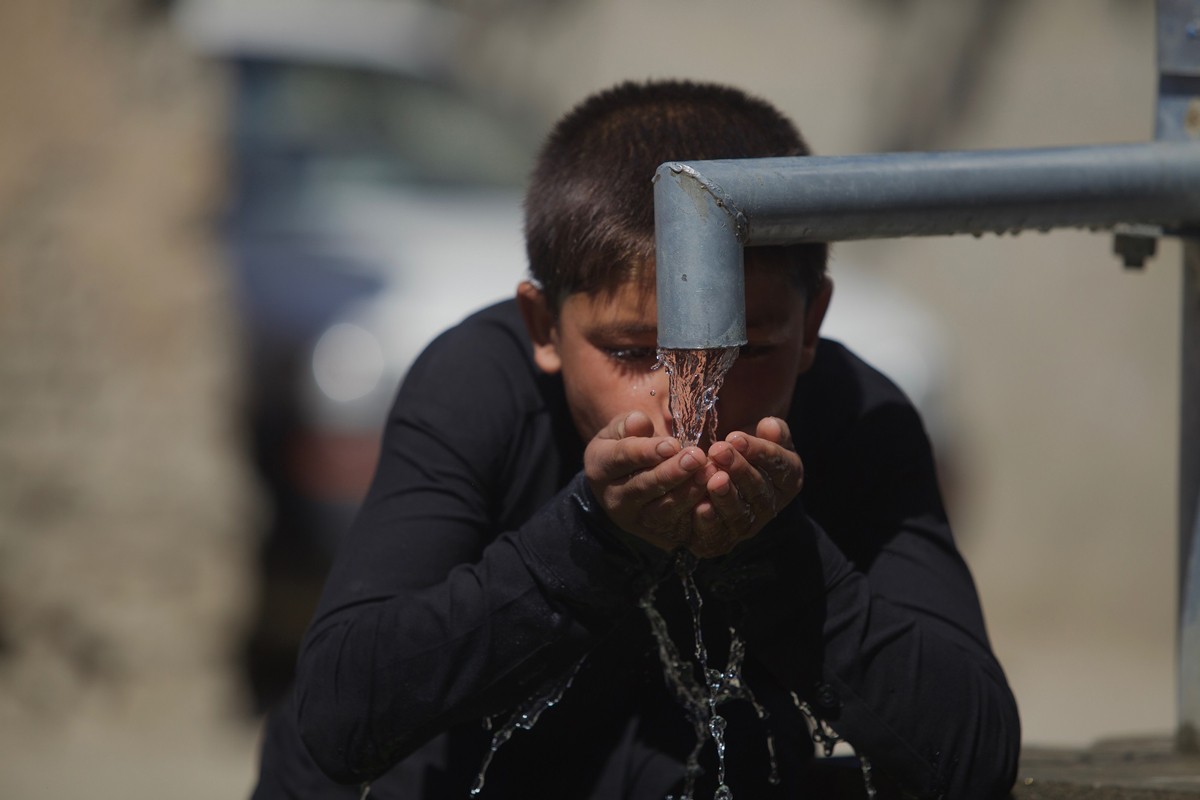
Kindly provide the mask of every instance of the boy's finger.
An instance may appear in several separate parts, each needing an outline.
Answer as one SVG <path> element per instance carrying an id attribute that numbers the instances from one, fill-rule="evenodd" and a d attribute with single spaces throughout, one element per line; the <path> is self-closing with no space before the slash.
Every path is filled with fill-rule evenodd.
<path id="1" fill-rule="evenodd" d="M 716 513 L 724 524 L 734 535 L 741 536 L 747 535 L 754 527 L 761 512 L 772 513 L 773 509 L 756 508 L 762 501 L 756 504 L 729 473 L 717 473 L 708 484 L 709 499 Z M 757 488 L 761 495 L 761 475 Z"/>
<path id="2" fill-rule="evenodd" d="M 631 477 L 623 488 L 646 503 L 664 496 L 685 482 L 690 482 L 694 473 L 703 468 L 707 461 L 703 451 L 696 447 L 689 447 L 668 459 Z"/>
<path id="3" fill-rule="evenodd" d="M 585 468 L 588 476 L 594 480 L 612 481 L 619 480 L 659 465 L 679 452 L 680 446 L 677 441 L 669 437 L 644 438 L 640 437 L 628 437 L 616 440 L 593 440 L 585 457 Z"/>
<path id="4" fill-rule="evenodd" d="M 693 536 L 687 547 L 699 558 L 710 558 L 726 554 L 735 546 L 739 538 L 729 527 L 711 502 L 701 502 L 693 511 Z"/>
<path id="5" fill-rule="evenodd" d="M 730 484 L 728 488 L 737 494 L 737 504 L 749 507 L 755 515 L 774 515 L 776 487 L 769 476 L 739 452 L 728 442 L 719 442 L 710 447 L 710 457 L 724 472 Z M 709 482 L 710 495 L 728 490 L 723 482 L 715 478 Z M 730 501 L 726 505 L 731 514 L 737 511 Z"/>
<path id="6" fill-rule="evenodd" d="M 789 426 L 785 421 L 777 417 L 767 417 L 757 422 L 755 436 L 766 440 L 790 450 L 794 449 Z"/>
<path id="7" fill-rule="evenodd" d="M 780 433 L 787 444 L 776 443 L 766 438 L 754 437 L 738 432 L 731 433 L 727 439 L 728 443 L 778 491 L 789 496 L 799 492 L 803 482 L 803 462 L 791 447 L 790 436 L 785 425 L 781 425 Z"/>
<path id="8" fill-rule="evenodd" d="M 640 411 L 632 411 L 613 418 L 609 423 L 596 434 L 596 438 L 611 440 L 619 440 L 629 437 L 645 437 L 654 436 L 653 424 L 647 415 Z"/>

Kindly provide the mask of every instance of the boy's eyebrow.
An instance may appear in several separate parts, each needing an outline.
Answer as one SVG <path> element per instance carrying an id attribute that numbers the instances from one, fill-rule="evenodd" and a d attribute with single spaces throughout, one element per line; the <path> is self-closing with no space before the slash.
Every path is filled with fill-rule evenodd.
<path id="1" fill-rule="evenodd" d="M 767 312 L 759 312 L 747 317 L 746 322 L 747 329 L 768 329 L 780 327 L 787 325 L 791 320 L 791 315 L 785 311 L 781 310 L 774 310 Z"/>

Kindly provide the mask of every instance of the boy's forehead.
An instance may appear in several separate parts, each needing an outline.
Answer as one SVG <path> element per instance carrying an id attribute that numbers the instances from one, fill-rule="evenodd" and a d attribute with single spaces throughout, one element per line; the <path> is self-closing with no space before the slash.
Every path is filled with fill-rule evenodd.
<path id="1" fill-rule="evenodd" d="M 563 317 L 592 329 L 604 328 L 629 334 L 647 333 L 654 334 L 657 328 L 656 293 L 652 285 L 648 287 L 637 281 L 627 281 L 612 288 L 589 293 L 580 292 L 569 295 L 562 305 L 561 312 Z"/>

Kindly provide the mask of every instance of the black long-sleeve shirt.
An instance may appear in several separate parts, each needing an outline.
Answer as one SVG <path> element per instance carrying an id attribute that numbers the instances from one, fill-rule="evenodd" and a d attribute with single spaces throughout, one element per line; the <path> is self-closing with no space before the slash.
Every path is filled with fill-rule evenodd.
<path id="1" fill-rule="evenodd" d="M 638 602 L 650 584 L 681 653 L 691 650 L 691 619 L 667 557 L 632 545 L 598 509 L 581 476 L 582 450 L 558 377 L 539 373 L 513 301 L 479 312 L 435 341 L 410 370 L 388 420 L 376 480 L 342 546 L 301 652 L 294 698 L 268 721 L 258 797 L 354 797 L 353 785 L 372 781 L 371 797 L 466 798 L 492 741 L 483 719 L 499 719 L 583 659 L 571 687 L 531 730 L 518 730 L 494 755 L 481 798 L 661 798 L 679 789 L 695 731 L 667 690 L 651 630 Z M 803 798 L 814 749 L 793 693 L 871 761 L 875 773 L 916 796 L 1001 797 L 1012 786 L 1020 744 L 1016 705 L 989 646 L 975 588 L 950 532 L 937 487 L 930 447 L 916 412 L 895 386 L 836 342 L 821 341 L 813 368 L 799 378 L 788 420 L 807 475 L 803 493 L 753 540 L 697 569 L 709 659 L 723 667 L 731 626 L 746 643 L 745 682 L 768 713 L 765 721 L 745 702 L 726 703 L 727 783 L 738 798 Z M 712 742 L 704 749 L 697 798 L 712 797 L 716 769 Z M 774 741 L 781 782 L 768 783 L 767 732 Z"/>

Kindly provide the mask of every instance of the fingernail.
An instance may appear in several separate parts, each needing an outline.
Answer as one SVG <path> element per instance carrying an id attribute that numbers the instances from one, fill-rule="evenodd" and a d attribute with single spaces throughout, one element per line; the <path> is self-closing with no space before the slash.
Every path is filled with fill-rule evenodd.
<path id="1" fill-rule="evenodd" d="M 731 484 L 727 481 L 711 491 L 711 494 L 722 497 L 728 494 L 731 488 Z"/>
<path id="2" fill-rule="evenodd" d="M 676 451 L 674 444 L 668 440 L 664 440 L 657 445 L 656 452 L 660 457 L 668 458 L 674 455 Z"/>
<path id="3" fill-rule="evenodd" d="M 734 461 L 734 453 L 731 449 L 725 448 L 715 448 L 710 453 L 710 457 L 722 467 L 730 467 Z"/>
<path id="4" fill-rule="evenodd" d="M 690 450 L 683 455 L 680 462 L 682 467 L 686 470 L 690 471 L 695 469 L 700 466 L 701 463 Z"/>
<path id="5" fill-rule="evenodd" d="M 736 435 L 729 438 L 729 443 L 740 452 L 744 453 L 749 449 L 749 444 L 745 437 L 740 435 Z"/>

